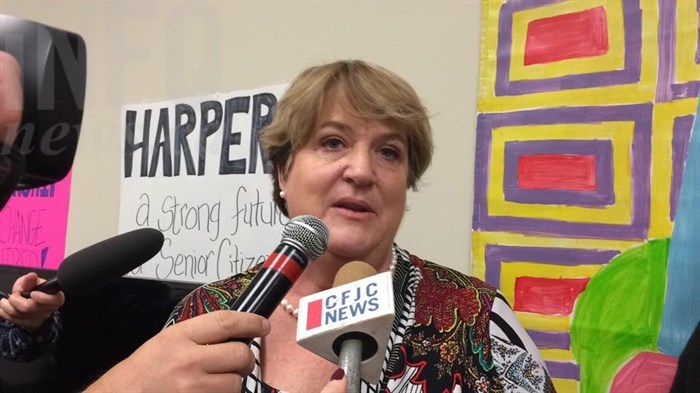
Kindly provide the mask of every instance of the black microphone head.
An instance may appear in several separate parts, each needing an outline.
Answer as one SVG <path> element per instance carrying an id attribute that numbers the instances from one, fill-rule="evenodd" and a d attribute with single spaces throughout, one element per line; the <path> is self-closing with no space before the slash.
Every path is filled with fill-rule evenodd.
<path id="1" fill-rule="evenodd" d="M 152 228 L 141 228 L 107 239 L 76 252 L 67 257 L 58 268 L 57 275 L 57 280 L 64 292 L 71 294 L 82 294 L 96 289 L 114 279 L 119 278 L 152 258 L 162 247 L 165 238 L 160 231 Z"/>
<path id="2" fill-rule="evenodd" d="M 282 243 L 289 243 L 294 245 L 303 251 L 310 260 L 316 259 L 326 251 L 329 239 L 329 231 L 326 225 L 317 217 L 310 215 L 301 215 L 293 218 L 285 225 L 282 236 Z"/>

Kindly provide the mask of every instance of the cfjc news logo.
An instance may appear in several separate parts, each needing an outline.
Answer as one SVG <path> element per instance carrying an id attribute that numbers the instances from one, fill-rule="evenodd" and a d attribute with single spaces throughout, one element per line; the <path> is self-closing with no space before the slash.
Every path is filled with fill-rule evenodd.
<path id="1" fill-rule="evenodd" d="M 323 298 L 309 302 L 308 309 L 306 329 L 311 329 L 339 322 L 357 317 L 367 313 L 377 311 L 380 306 L 378 286 L 378 282 L 370 282 L 366 285 L 344 290 L 337 293 L 331 293 Z"/>

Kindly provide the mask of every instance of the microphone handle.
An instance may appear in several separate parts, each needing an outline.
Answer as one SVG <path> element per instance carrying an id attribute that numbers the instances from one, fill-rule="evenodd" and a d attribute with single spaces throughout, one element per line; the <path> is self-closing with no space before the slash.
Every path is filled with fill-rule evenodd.
<path id="1" fill-rule="evenodd" d="M 360 371 L 360 365 L 362 361 L 362 347 L 363 343 L 360 339 L 350 338 L 346 338 L 341 345 L 341 348 L 339 356 L 339 365 L 344 371 L 347 378 L 346 393 L 359 393 L 361 384 Z"/>
<path id="2" fill-rule="evenodd" d="M 308 263 L 306 255 L 295 247 L 282 242 L 267 259 L 260 270 L 253 278 L 250 283 L 229 309 L 236 311 L 249 312 L 269 318 Z M 233 341 L 243 341 L 250 344 L 252 338 L 241 339 Z"/>
<path id="3" fill-rule="evenodd" d="M 292 282 L 282 274 L 272 269 L 262 267 L 241 295 L 232 306 L 231 310 L 244 312 L 248 312 L 260 315 L 264 317 L 269 317 L 292 286 Z"/>
<path id="4" fill-rule="evenodd" d="M 282 242 L 267 259 L 260 270 L 253 278 L 244 291 L 232 305 L 231 310 L 254 313 L 268 318 L 282 300 L 307 264 L 307 256 L 296 248 Z"/>
<path id="5" fill-rule="evenodd" d="M 58 292 L 62 289 L 57 277 L 54 277 L 37 286 L 30 290 L 26 290 L 21 292 L 21 296 L 25 298 L 29 298 L 32 291 L 38 291 L 50 294 L 54 294 Z"/>

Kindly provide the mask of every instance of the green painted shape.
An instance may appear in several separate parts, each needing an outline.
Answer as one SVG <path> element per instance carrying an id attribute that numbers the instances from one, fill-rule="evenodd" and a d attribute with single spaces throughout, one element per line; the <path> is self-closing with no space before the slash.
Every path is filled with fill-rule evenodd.
<path id="1" fill-rule="evenodd" d="M 643 350 L 656 350 L 663 312 L 669 243 L 669 239 L 657 239 L 626 251 L 613 259 L 591 279 L 577 301 L 571 327 L 572 351 L 580 368 L 580 393 L 597 393 L 607 391 L 617 371 L 633 356 Z"/>

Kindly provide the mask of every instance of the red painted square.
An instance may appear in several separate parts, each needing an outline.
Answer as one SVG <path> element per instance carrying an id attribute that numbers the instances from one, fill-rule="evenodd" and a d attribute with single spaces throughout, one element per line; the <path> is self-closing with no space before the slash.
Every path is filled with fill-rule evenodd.
<path id="1" fill-rule="evenodd" d="M 320 298 L 319 300 L 313 301 L 308 304 L 307 323 L 306 329 L 308 330 L 314 328 L 321 326 L 322 310 L 322 301 Z"/>
<path id="2" fill-rule="evenodd" d="M 550 315 L 566 315 L 571 314 L 576 299 L 585 288 L 591 278 L 549 278 L 527 277 L 524 276 L 516 278 L 515 287 L 515 296 L 513 310 Z"/>
<path id="3" fill-rule="evenodd" d="M 548 154 L 537 154 L 518 157 L 518 187 L 521 189 L 544 190 L 589 191 L 595 191 L 597 187 L 596 176 L 596 157 L 592 155 Z"/>
<path id="4" fill-rule="evenodd" d="M 597 56 L 605 54 L 609 50 L 608 41 L 607 19 L 604 6 L 578 12 L 559 15 L 531 21 L 528 25 L 526 36 L 524 59 L 524 65 L 551 63 L 562 60 Z"/>

